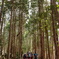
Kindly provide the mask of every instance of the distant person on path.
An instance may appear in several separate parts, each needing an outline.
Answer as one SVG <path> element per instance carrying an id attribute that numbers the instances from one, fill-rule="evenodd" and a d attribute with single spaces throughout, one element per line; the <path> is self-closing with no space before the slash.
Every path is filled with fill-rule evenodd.
<path id="1" fill-rule="evenodd" d="M 33 59 L 33 55 L 31 51 L 31 59 Z"/>
<path id="2" fill-rule="evenodd" d="M 31 59 L 31 52 L 27 52 L 28 58 L 29 59 Z"/>
<path id="3" fill-rule="evenodd" d="M 25 53 L 23 56 L 23 59 L 27 59 L 27 55 Z"/>
<path id="4" fill-rule="evenodd" d="M 37 59 L 37 55 L 38 55 L 35 51 L 34 55 L 34 59 Z"/>

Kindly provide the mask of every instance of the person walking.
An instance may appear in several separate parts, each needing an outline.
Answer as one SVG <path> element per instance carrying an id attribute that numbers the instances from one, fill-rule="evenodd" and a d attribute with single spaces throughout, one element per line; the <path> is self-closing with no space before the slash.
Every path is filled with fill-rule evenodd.
<path id="1" fill-rule="evenodd" d="M 25 53 L 23 56 L 23 59 L 27 59 L 27 57 Z"/>
<path id="2" fill-rule="evenodd" d="M 28 58 L 29 59 L 31 59 L 31 52 L 27 52 Z"/>
<path id="3" fill-rule="evenodd" d="M 31 51 L 31 59 L 33 59 L 33 55 Z"/>
<path id="4" fill-rule="evenodd" d="M 35 51 L 34 55 L 34 59 L 37 59 L 37 55 L 38 55 Z"/>

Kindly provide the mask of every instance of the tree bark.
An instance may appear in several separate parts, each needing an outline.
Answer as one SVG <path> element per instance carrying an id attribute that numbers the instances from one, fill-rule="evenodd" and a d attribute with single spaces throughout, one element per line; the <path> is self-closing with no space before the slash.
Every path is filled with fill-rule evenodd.
<path id="1" fill-rule="evenodd" d="M 41 51 L 41 55 L 40 59 L 45 59 L 45 55 L 44 48 L 44 32 L 42 28 L 42 23 L 40 18 L 39 23 L 39 29 L 40 35 L 40 39 Z M 43 11 L 43 4 L 44 0 L 38 0 L 38 4 L 39 12 L 39 17 L 41 18 Z M 43 54 L 43 52 L 44 52 L 44 53 Z"/>
<path id="2" fill-rule="evenodd" d="M 48 55 L 49 57 L 47 58 L 51 59 L 50 56 L 50 52 L 49 43 L 48 34 L 47 25 L 45 21 L 45 31 L 46 35 L 47 43 Z"/>
<path id="3" fill-rule="evenodd" d="M 4 0 L 2 0 L 2 3 L 0 13 L 0 54 L 2 59 L 2 36 L 3 38 L 2 33 L 3 21 L 3 15 L 2 17 L 3 13 L 4 4 Z"/>
<path id="4" fill-rule="evenodd" d="M 52 6 L 54 7 L 51 7 L 52 13 L 51 12 L 52 20 L 52 24 L 53 36 L 55 47 L 55 59 L 59 59 L 59 53 L 58 48 L 59 50 L 58 43 L 59 45 L 58 41 L 58 38 L 56 30 L 56 26 L 55 28 L 56 24 L 55 21 L 58 17 L 57 18 L 55 17 L 59 15 L 57 15 L 56 4 L 55 6 L 56 1 L 55 0 L 51 0 L 51 6 Z"/>

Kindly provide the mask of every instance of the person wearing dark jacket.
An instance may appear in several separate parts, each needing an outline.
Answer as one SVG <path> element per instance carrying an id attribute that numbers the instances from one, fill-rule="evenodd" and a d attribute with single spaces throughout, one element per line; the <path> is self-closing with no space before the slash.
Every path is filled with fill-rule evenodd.
<path id="1" fill-rule="evenodd" d="M 35 53 L 34 54 L 34 59 L 37 59 L 37 55 L 39 54 Z"/>
<path id="2" fill-rule="evenodd" d="M 27 57 L 25 53 L 23 56 L 23 59 L 27 59 Z"/>

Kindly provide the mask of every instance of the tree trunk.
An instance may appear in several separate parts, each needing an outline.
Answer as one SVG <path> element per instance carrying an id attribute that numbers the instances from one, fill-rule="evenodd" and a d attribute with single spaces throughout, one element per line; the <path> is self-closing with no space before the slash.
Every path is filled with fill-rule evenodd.
<path id="1" fill-rule="evenodd" d="M 4 0 L 2 0 L 2 3 L 0 13 L 0 54 L 2 59 L 2 36 L 3 38 L 2 33 L 3 21 L 3 15 L 2 17 L 3 13 L 4 4 Z"/>
<path id="2" fill-rule="evenodd" d="M 47 58 L 51 59 L 50 56 L 50 52 L 49 43 L 48 34 L 47 25 L 45 21 L 45 26 L 46 24 L 45 29 L 46 36 L 47 42 L 47 43 L 48 55 L 49 57 Z"/>
<path id="3" fill-rule="evenodd" d="M 58 38 L 56 30 L 56 26 L 55 28 L 56 25 L 55 20 L 57 19 L 56 16 L 57 16 L 56 5 L 55 6 L 56 1 L 55 0 L 51 0 L 51 6 L 52 6 L 54 7 L 51 7 L 52 13 L 51 12 L 52 20 L 52 24 L 53 32 L 53 36 L 55 47 L 55 59 L 59 59 L 59 53 L 58 48 L 59 50 L 58 43 Z"/>
<path id="4" fill-rule="evenodd" d="M 41 51 L 41 55 L 40 59 L 45 59 L 45 55 L 44 48 L 44 32 L 42 28 L 42 23 L 40 18 L 39 23 L 39 29 L 40 35 L 40 39 Z M 38 0 L 39 13 L 39 17 L 41 18 L 43 11 L 43 4 L 44 0 Z M 43 52 L 44 52 L 44 53 L 43 54 Z"/>
<path id="5" fill-rule="evenodd" d="M 32 44 L 33 48 L 33 52 L 36 53 L 37 53 L 36 48 L 37 48 L 36 45 L 36 31 L 33 31 L 33 43 L 32 41 L 33 45 Z M 34 28 L 34 23 L 33 25 L 33 30 Z"/>

